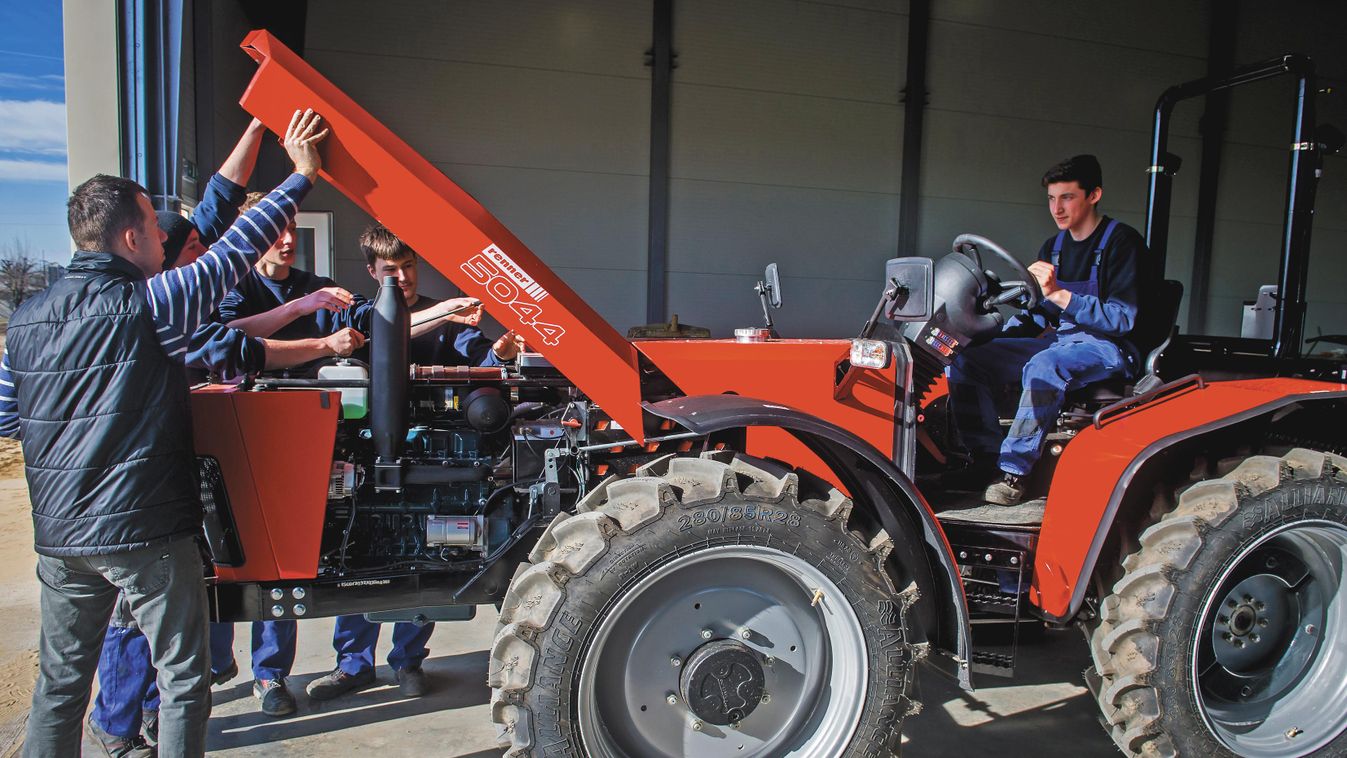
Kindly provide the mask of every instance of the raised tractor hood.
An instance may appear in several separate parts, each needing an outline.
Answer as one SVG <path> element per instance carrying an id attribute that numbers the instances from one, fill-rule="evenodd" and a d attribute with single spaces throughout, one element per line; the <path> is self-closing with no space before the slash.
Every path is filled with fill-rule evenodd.
<path id="1" fill-rule="evenodd" d="M 476 200 L 267 31 L 253 31 L 243 40 L 242 48 L 260 64 L 239 104 L 277 134 L 283 134 L 296 108 L 311 108 L 322 115 L 332 132 L 325 142 L 322 176 L 375 219 L 387 226 L 468 295 L 479 298 L 498 321 L 520 334 L 639 441 L 644 441 L 637 350 Z"/>

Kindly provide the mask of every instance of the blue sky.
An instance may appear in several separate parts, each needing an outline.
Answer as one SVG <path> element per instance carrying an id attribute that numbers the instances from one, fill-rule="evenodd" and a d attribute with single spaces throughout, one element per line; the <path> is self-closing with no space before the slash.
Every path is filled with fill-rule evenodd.
<path id="1" fill-rule="evenodd" d="M 13 244 L 16 238 L 27 241 L 33 254 L 61 263 L 69 259 L 70 243 L 65 221 L 65 200 L 67 196 L 64 68 L 60 0 L 20 0 L 0 3 L 0 250 Z"/>

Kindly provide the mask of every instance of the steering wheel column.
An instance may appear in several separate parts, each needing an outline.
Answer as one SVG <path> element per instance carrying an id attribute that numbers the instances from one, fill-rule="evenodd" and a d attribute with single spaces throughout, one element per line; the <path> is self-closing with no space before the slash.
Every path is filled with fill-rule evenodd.
<path id="1" fill-rule="evenodd" d="M 963 234 L 954 240 L 951 253 L 936 262 L 934 268 L 933 316 L 928 321 L 904 324 L 902 334 L 928 359 L 934 359 L 943 368 L 968 346 L 989 340 L 999 333 L 1006 321 L 999 306 L 1009 306 L 1023 310 L 1032 309 L 1042 301 L 1042 294 L 1037 282 L 1025 265 L 1003 248 L 990 240 L 977 235 Z M 1019 278 L 1004 281 L 985 266 L 983 259 L 983 251 L 988 251 Z"/>

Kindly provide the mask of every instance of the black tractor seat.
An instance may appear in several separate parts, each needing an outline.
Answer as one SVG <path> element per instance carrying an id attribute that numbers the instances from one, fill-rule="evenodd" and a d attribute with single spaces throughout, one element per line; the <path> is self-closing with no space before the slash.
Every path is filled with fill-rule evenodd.
<path id="1" fill-rule="evenodd" d="M 1139 378 L 1116 378 L 1094 383 L 1067 393 L 1065 408 L 1102 406 L 1149 391 L 1163 383 L 1158 371 L 1158 362 L 1176 333 L 1179 310 L 1183 294 L 1183 284 L 1174 280 L 1163 280 L 1139 316 L 1131 334 L 1133 341 L 1143 353 L 1144 357 Z"/>

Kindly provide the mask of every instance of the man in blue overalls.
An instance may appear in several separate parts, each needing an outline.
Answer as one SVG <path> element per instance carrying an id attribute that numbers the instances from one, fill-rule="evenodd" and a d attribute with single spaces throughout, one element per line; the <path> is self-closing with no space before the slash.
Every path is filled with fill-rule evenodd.
<path id="1" fill-rule="evenodd" d="M 1102 193 L 1102 167 L 1093 155 L 1079 155 L 1053 166 L 1042 178 L 1051 213 L 1060 231 L 1045 241 L 1030 269 L 1045 296 L 1038 308 L 1013 317 L 996 339 L 969 349 L 956 358 L 949 370 L 950 401 L 956 427 L 973 460 L 972 470 L 1000 476 L 986 489 L 985 500 L 996 505 L 1015 505 L 1025 497 L 1024 480 L 1040 456 L 1044 437 L 1056 420 L 1068 391 L 1099 381 L 1135 373 L 1140 353 L 1128 338 L 1137 316 L 1145 242 L 1135 229 L 1097 212 Z M 993 390 L 1009 384 L 1021 387 L 1019 404 L 1008 434 L 1002 440 Z"/>

